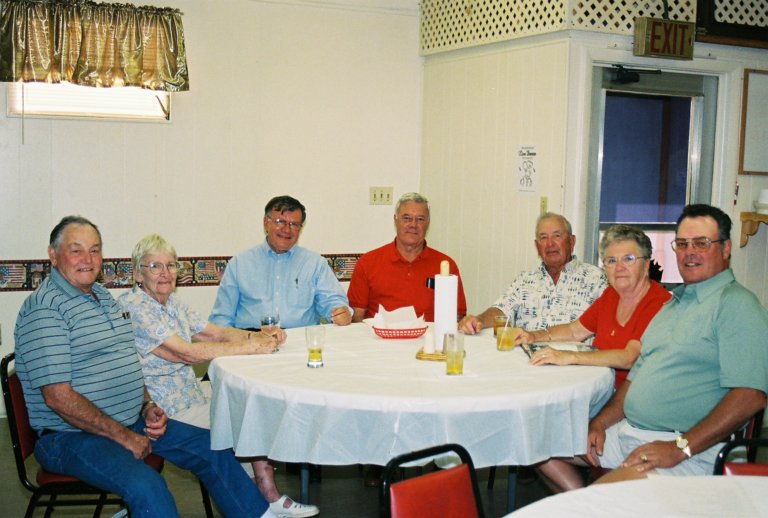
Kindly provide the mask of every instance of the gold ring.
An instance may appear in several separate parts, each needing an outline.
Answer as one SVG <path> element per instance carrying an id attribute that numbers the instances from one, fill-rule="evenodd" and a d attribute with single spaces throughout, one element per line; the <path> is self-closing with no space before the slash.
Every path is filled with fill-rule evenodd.
<path id="1" fill-rule="evenodd" d="M 647 455 L 643 454 L 640 457 L 643 462 L 648 462 L 648 458 Z"/>

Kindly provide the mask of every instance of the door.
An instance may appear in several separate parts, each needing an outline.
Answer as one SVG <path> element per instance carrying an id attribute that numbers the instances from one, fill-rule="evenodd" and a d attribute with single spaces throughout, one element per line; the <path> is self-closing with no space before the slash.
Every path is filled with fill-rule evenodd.
<path id="1" fill-rule="evenodd" d="M 681 281 L 670 243 L 674 236 L 675 222 L 685 204 L 696 202 L 709 202 L 711 195 L 716 78 L 661 72 L 633 74 L 635 81 L 625 84 L 626 74 L 618 82 L 616 69 L 597 67 L 592 113 L 589 188 L 589 202 L 587 206 L 586 260 L 598 264 L 597 246 L 604 230 L 617 223 L 631 224 L 642 228 L 651 239 L 654 248 L 653 259 L 659 267 L 662 282 L 671 286 Z"/>

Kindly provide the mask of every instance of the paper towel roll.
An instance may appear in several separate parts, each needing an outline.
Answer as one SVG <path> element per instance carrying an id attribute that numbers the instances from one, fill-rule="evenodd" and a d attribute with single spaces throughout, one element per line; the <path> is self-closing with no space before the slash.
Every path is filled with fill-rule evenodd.
<path id="1" fill-rule="evenodd" d="M 443 337 L 445 333 L 457 332 L 457 307 L 458 277 L 455 275 L 435 275 L 434 324 L 434 330 L 435 350 L 439 352 L 443 351 Z"/>

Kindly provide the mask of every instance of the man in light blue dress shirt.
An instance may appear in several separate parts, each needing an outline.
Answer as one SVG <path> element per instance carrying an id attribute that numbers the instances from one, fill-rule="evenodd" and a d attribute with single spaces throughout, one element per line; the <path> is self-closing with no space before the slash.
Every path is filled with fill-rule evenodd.
<path id="1" fill-rule="evenodd" d="M 263 224 L 266 237 L 264 242 L 233 257 L 228 264 L 220 284 L 216 300 L 209 320 L 217 325 L 247 329 L 260 327 L 262 316 L 278 314 L 282 328 L 299 327 L 318 324 L 321 318 L 339 325 L 348 325 L 351 321 L 352 312 L 346 295 L 326 260 L 320 255 L 297 245 L 306 216 L 306 208 L 297 200 L 289 196 L 277 196 L 266 204 Z"/>

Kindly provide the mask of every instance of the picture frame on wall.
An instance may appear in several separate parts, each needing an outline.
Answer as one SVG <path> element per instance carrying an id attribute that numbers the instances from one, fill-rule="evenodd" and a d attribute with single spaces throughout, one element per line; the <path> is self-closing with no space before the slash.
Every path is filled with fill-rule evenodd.
<path id="1" fill-rule="evenodd" d="M 742 102 L 739 159 L 739 174 L 746 175 L 768 175 L 768 70 L 745 69 L 744 74 Z"/>

